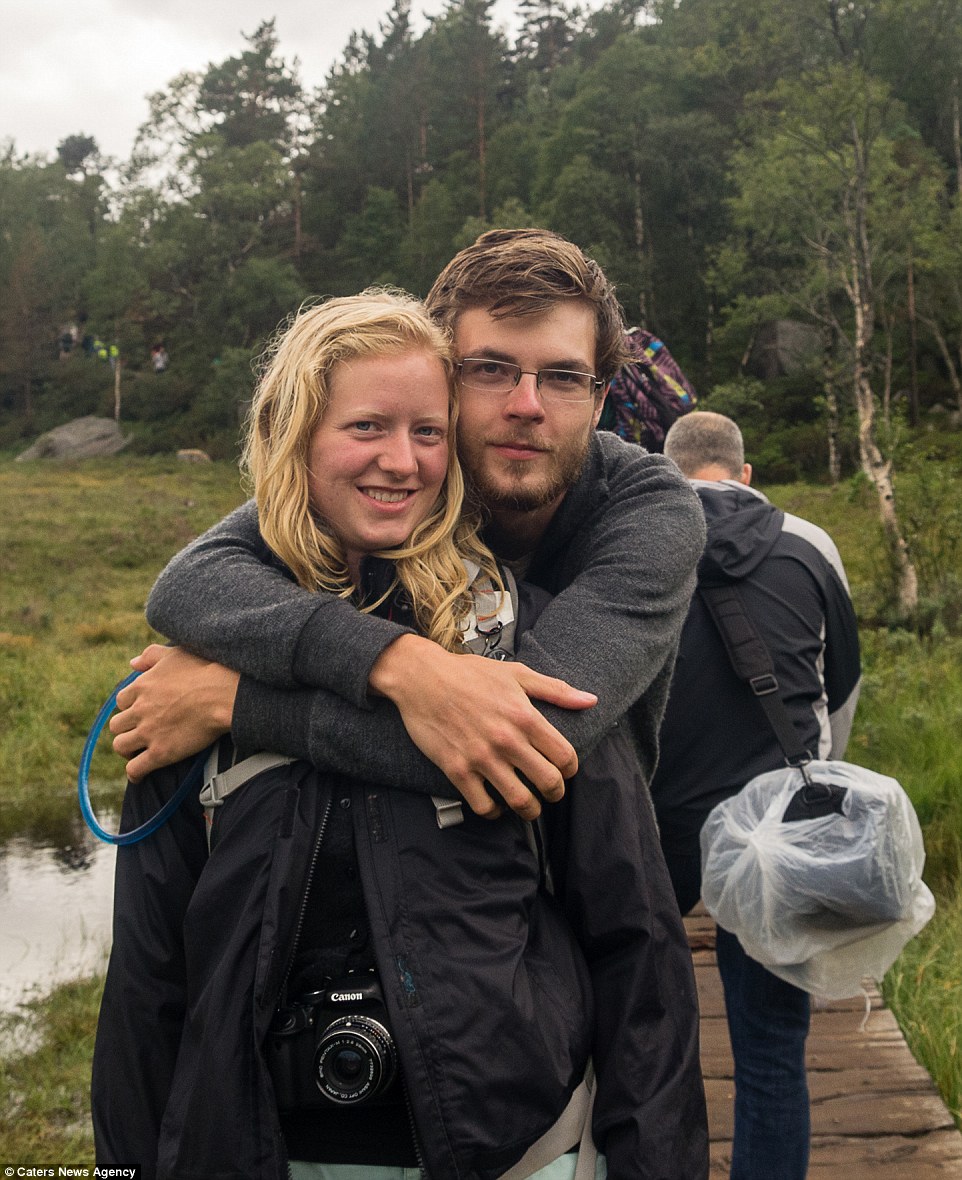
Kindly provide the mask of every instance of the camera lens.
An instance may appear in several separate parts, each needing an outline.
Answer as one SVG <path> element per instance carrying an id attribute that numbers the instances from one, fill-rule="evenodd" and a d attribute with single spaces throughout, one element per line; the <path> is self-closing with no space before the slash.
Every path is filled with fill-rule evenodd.
<path id="1" fill-rule="evenodd" d="M 330 1072 L 339 1082 L 349 1085 L 356 1084 L 363 1074 L 365 1064 L 364 1057 L 354 1048 L 343 1048 L 333 1054 L 330 1061 Z"/>
<path id="2" fill-rule="evenodd" d="M 330 1024 L 319 1041 L 315 1056 L 315 1080 L 320 1091 L 331 1101 L 340 1104 L 351 1104 L 363 1102 L 386 1090 L 396 1075 L 396 1052 L 392 1037 L 384 1025 L 369 1017 L 355 1015 L 341 1018 Z"/>

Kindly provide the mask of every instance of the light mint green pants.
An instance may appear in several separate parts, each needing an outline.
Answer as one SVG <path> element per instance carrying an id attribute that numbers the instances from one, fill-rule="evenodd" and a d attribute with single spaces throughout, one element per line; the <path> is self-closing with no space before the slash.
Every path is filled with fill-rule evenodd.
<path id="1" fill-rule="evenodd" d="M 373 1165 L 327 1164 L 298 1161 L 291 1161 L 292 1180 L 420 1180 L 421 1174 L 418 1168 Z M 528 1180 L 573 1180 L 577 1162 L 577 1155 L 567 1154 L 533 1173 Z M 599 1155 L 596 1164 L 595 1180 L 606 1180 L 607 1173 L 604 1157 Z"/>

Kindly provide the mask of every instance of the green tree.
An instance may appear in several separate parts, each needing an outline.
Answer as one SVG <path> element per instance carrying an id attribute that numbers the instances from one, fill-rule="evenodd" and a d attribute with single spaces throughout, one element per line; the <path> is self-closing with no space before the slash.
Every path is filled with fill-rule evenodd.
<path id="1" fill-rule="evenodd" d="M 296 119 L 302 108 L 303 92 L 295 70 L 277 54 L 278 44 L 275 27 L 275 19 L 260 23 L 253 34 L 244 37 L 248 47 L 240 54 L 210 67 L 200 80 L 196 99 L 198 111 L 212 121 L 214 129 L 228 148 L 245 148 L 258 143 L 270 144 L 282 153 L 291 148 L 296 130 Z"/>
<path id="2" fill-rule="evenodd" d="M 83 309 L 82 283 L 94 260 L 96 223 L 102 215 L 99 177 L 87 176 L 78 181 L 68 177 L 63 163 L 17 157 L 11 146 L 0 160 L 0 284 L 5 295 L 0 302 L 0 384 L 6 404 L 18 405 L 23 427 L 30 427 L 35 408 L 35 395 L 42 391 L 57 355 L 57 341 L 66 323 L 76 320 Z"/>
<path id="3" fill-rule="evenodd" d="M 398 266 L 400 245 L 405 231 L 405 221 L 396 192 L 375 186 L 369 186 L 362 209 L 348 218 L 338 247 L 350 260 L 345 262 L 345 269 L 355 268 L 355 278 L 351 285 L 355 289 L 372 283 L 395 284 L 399 282 Z"/>
<path id="4" fill-rule="evenodd" d="M 96 140 L 92 137 L 82 134 L 75 134 L 67 137 L 57 145 L 57 155 L 68 176 L 78 173 L 85 177 L 89 170 L 99 170 L 100 154 Z"/>
<path id="5" fill-rule="evenodd" d="M 134 255 L 127 259 L 146 281 L 150 292 L 137 315 L 149 337 L 171 340 L 182 365 L 191 357 L 199 375 L 224 348 L 251 349 L 304 294 L 304 287 L 292 260 L 300 255 L 302 243 L 302 165 L 306 102 L 295 69 L 279 56 L 274 22 L 269 20 L 245 38 L 247 49 L 201 73 L 178 75 L 167 90 L 150 97 L 151 118 L 142 129 L 133 158 L 126 210 L 118 225 Z"/>
<path id="6" fill-rule="evenodd" d="M 808 318 L 825 323 L 842 352 L 857 413 L 861 467 L 877 491 L 880 513 L 896 566 L 898 607 L 909 616 L 918 599 L 917 579 L 896 510 L 891 459 L 884 456 L 878 440 L 876 394 L 873 387 L 877 318 L 881 301 L 908 254 L 909 226 L 930 220 L 934 195 L 930 171 L 905 166 L 905 154 L 898 151 L 898 138 L 905 124 L 885 85 L 871 78 L 858 64 L 845 60 L 774 88 L 764 106 L 753 142 L 735 157 L 732 210 L 741 251 L 762 290 L 774 291 Z"/>
<path id="7" fill-rule="evenodd" d="M 488 199 L 488 173 L 487 156 L 488 140 L 499 118 L 498 94 L 507 80 L 507 46 L 502 35 L 491 28 L 491 11 L 494 0 L 448 0 L 440 16 L 431 21 L 430 29 L 424 38 L 431 81 L 429 118 L 441 152 L 449 155 L 453 152 L 468 151 L 476 168 L 476 204 L 473 210 L 482 220 L 486 218 Z"/>
<path id="8" fill-rule="evenodd" d="M 668 336 L 673 341 L 688 339 L 681 352 L 701 350 L 708 299 L 702 282 L 706 250 L 720 237 L 725 154 L 730 138 L 711 115 L 688 97 L 688 67 L 683 56 L 660 43 L 654 30 L 643 28 L 622 34 L 592 65 L 577 76 L 572 96 L 561 108 L 553 133 L 544 139 L 533 207 L 549 224 L 600 251 L 608 261 L 629 317 Z M 584 193 L 577 196 L 576 175 Z"/>

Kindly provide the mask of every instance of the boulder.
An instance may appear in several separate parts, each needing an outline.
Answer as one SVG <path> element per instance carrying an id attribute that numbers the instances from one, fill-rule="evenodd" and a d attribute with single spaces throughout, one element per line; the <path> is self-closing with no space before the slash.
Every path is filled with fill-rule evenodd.
<path id="1" fill-rule="evenodd" d="M 819 357 L 822 349 L 822 339 L 819 329 L 809 324 L 789 319 L 769 321 L 759 326 L 744 371 L 766 382 L 792 374 L 811 366 Z"/>
<path id="2" fill-rule="evenodd" d="M 205 451 L 195 448 L 185 448 L 177 451 L 176 454 L 177 459 L 185 462 L 200 463 L 208 463 L 212 462 L 211 458 Z"/>
<path id="3" fill-rule="evenodd" d="M 26 450 L 16 457 L 18 461 L 42 459 L 75 459 L 108 456 L 119 452 L 130 440 L 130 436 L 123 435 L 117 422 L 112 419 L 93 416 L 86 416 L 74 420 L 43 434 Z"/>

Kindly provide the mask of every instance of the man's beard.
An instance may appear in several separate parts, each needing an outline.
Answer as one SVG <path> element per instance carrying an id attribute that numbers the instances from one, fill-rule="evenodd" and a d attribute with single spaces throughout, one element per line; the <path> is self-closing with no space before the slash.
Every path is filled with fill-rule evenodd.
<path id="1" fill-rule="evenodd" d="M 553 452 L 555 463 L 538 484 L 526 484 L 523 478 L 527 465 L 522 461 L 507 464 L 494 478 L 490 478 L 482 464 L 472 464 L 470 451 L 462 455 L 464 474 L 474 500 L 489 513 L 497 514 L 499 510 L 522 513 L 536 511 L 560 499 L 577 481 L 581 473 L 589 447 L 590 433 L 576 444 Z M 512 476 L 519 477 L 512 487 Z"/>

